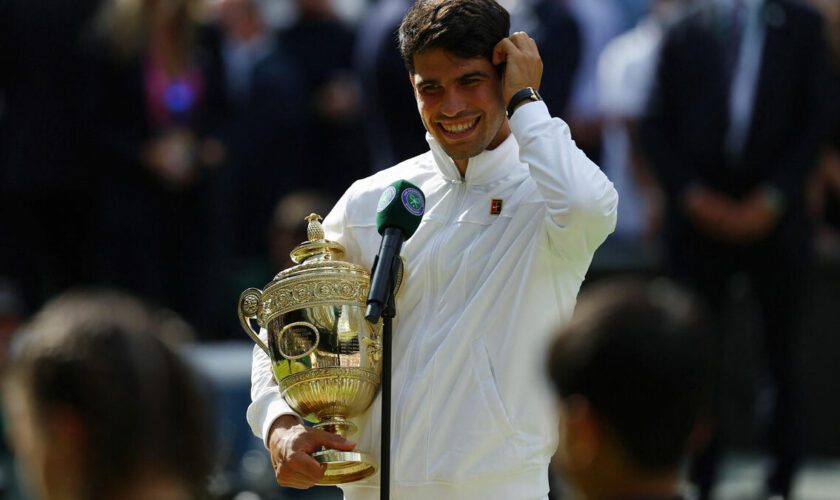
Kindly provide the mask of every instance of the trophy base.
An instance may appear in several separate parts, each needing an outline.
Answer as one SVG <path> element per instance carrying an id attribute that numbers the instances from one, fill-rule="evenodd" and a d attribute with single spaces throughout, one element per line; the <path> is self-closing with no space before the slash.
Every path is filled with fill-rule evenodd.
<path id="1" fill-rule="evenodd" d="M 311 455 L 320 463 L 327 464 L 327 469 L 322 480 L 316 483 L 320 485 L 334 485 L 352 482 L 366 478 L 375 473 L 376 469 L 373 464 L 372 458 L 365 453 L 355 452 L 349 452 L 333 450 L 321 450 Z"/>

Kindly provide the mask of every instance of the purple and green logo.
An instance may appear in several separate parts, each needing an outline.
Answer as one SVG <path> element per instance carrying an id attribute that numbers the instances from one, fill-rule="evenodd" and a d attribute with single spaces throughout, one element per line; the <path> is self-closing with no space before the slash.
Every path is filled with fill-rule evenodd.
<path id="1" fill-rule="evenodd" d="M 377 212 L 381 212 L 387 208 L 395 198 L 397 192 L 395 186 L 388 186 L 382 193 L 378 202 L 377 208 Z"/>
<path id="2" fill-rule="evenodd" d="M 403 191 L 401 199 L 404 206 L 412 215 L 419 216 L 423 215 L 425 207 L 425 201 L 421 192 L 414 188 L 408 188 Z"/>

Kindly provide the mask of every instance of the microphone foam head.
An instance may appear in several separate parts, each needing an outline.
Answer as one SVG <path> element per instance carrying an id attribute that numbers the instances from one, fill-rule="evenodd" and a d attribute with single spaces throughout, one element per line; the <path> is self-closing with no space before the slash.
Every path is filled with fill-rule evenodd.
<path id="1" fill-rule="evenodd" d="M 406 240 L 411 237 L 419 225 L 425 210 L 425 196 L 419 188 L 406 180 L 400 180 L 391 184 L 383 191 L 377 206 L 376 225 L 379 233 L 383 234 L 386 227 L 394 227 L 403 231 Z"/>

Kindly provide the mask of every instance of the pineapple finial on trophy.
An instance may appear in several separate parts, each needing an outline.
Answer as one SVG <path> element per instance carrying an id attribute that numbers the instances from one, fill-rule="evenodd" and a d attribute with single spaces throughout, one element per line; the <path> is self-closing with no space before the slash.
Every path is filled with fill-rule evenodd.
<path id="1" fill-rule="evenodd" d="M 325 237 L 322 225 L 321 225 L 320 221 L 323 218 L 317 214 L 313 213 L 308 216 L 304 218 L 308 222 L 307 233 L 307 237 L 310 242 L 314 241 L 323 240 Z"/>

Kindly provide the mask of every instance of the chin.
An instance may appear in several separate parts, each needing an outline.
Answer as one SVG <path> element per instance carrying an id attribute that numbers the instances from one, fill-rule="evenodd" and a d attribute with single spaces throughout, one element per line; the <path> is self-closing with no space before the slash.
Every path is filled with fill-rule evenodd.
<path id="1" fill-rule="evenodd" d="M 451 159 L 456 160 L 466 160 L 482 153 L 486 149 L 486 145 L 469 146 L 461 144 L 455 146 L 448 144 L 441 139 L 439 139 L 444 150 Z"/>

